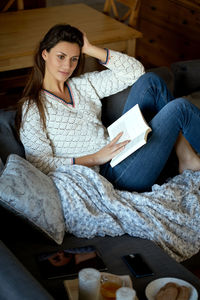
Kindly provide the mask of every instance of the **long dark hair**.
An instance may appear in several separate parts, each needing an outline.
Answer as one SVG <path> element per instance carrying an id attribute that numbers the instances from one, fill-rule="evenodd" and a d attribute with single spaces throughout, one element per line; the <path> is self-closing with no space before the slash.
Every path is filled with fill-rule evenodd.
<path id="1" fill-rule="evenodd" d="M 16 126 L 18 134 L 21 126 L 22 112 L 22 106 L 27 100 L 28 104 L 27 111 L 31 104 L 35 103 L 37 106 L 40 115 L 40 119 L 44 130 L 46 128 L 45 105 L 42 101 L 40 95 L 43 83 L 45 72 L 45 62 L 42 57 L 42 53 L 45 49 L 49 52 L 57 44 L 62 41 L 64 41 L 78 44 L 81 50 L 83 46 L 83 33 L 76 28 L 67 24 L 57 24 L 49 30 L 41 41 L 36 49 L 34 57 L 34 63 L 27 83 L 25 87 L 23 92 L 22 97 L 18 103 L 17 108 Z M 72 77 L 77 75 L 81 72 L 81 68 L 84 58 L 81 54 L 76 68 L 74 71 Z"/>

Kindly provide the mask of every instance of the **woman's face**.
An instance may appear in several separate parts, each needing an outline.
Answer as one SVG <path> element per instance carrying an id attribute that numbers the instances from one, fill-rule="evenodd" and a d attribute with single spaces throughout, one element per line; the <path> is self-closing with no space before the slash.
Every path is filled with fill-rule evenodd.
<path id="1" fill-rule="evenodd" d="M 52 48 L 49 52 L 45 50 L 42 52 L 42 56 L 45 62 L 45 76 L 55 79 L 62 82 L 66 81 L 72 74 L 76 67 L 77 66 L 80 54 L 80 48 L 78 44 L 69 42 L 61 41 Z"/>

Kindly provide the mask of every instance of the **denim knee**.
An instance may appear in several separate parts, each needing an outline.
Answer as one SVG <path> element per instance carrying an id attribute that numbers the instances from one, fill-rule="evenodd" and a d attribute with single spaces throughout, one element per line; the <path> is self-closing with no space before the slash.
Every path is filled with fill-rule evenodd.
<path id="1" fill-rule="evenodd" d="M 191 106 L 192 104 L 186 99 L 182 97 L 178 98 L 177 98 L 167 104 L 167 108 L 172 110 L 172 112 L 176 109 L 180 110 L 178 111 L 183 111 L 183 112 L 187 111 L 187 109 L 191 108 Z"/>
<path id="2" fill-rule="evenodd" d="M 181 130 L 184 131 L 184 129 L 186 129 L 191 119 L 191 112 L 193 112 L 194 114 L 193 108 L 193 104 L 188 101 L 187 99 L 183 98 L 177 98 L 172 101 L 168 103 L 167 104 L 163 109 L 164 109 L 166 115 L 170 116 L 176 116 L 176 118 L 180 125 Z"/>
<path id="3" fill-rule="evenodd" d="M 164 80 L 158 75 L 153 72 L 148 72 L 144 74 L 139 78 L 139 80 L 144 82 L 144 85 L 146 81 L 147 82 L 156 83 L 157 86 L 158 82 L 160 85 L 160 83 L 162 84 L 166 84 Z"/>

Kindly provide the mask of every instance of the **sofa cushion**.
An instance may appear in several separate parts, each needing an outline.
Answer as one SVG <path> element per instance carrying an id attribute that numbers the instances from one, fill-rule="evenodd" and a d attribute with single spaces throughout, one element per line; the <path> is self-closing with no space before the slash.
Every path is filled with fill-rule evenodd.
<path id="1" fill-rule="evenodd" d="M 123 109 L 130 90 L 130 87 L 128 87 L 128 88 L 122 91 L 108 97 L 106 97 L 103 99 L 102 100 L 102 120 L 103 124 L 107 127 L 111 124 L 122 115 Z"/>
<path id="2" fill-rule="evenodd" d="M 0 172 L 3 170 L 4 166 L 3 162 L 2 161 L 0 157 Z"/>
<path id="3" fill-rule="evenodd" d="M 8 158 L 5 166 L 0 176 L 0 204 L 17 214 L 26 219 L 45 233 L 57 243 L 60 244 L 62 243 L 65 231 L 65 226 L 61 204 L 57 190 L 52 180 L 36 168 L 30 163 L 16 154 L 11 154 Z"/>
<path id="4" fill-rule="evenodd" d="M 198 60 L 192 60 L 182 61 L 174 63 L 171 65 L 171 69 L 174 75 L 175 83 L 174 81 L 175 87 L 175 95 L 176 97 L 185 96 L 194 92 L 200 90 L 200 71 L 199 73 L 200 67 L 200 59 L 196 59 Z"/>
<path id="5" fill-rule="evenodd" d="M 20 156 L 25 157 L 24 147 L 17 137 L 15 129 L 15 119 L 16 111 L 8 111 L 1 109 L 0 112 L 0 156 L 3 162 L 5 163 L 8 156 L 10 154 L 14 153 L 19 155 Z"/>

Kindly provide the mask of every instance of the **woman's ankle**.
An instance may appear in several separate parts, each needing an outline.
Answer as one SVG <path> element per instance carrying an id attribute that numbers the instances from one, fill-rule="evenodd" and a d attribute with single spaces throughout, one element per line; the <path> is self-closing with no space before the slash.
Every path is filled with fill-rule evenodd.
<path id="1" fill-rule="evenodd" d="M 179 172 L 180 174 L 184 172 L 186 170 L 199 171 L 200 169 L 200 160 L 199 156 L 195 154 L 192 158 L 192 155 L 190 158 L 183 160 L 179 160 Z"/>

